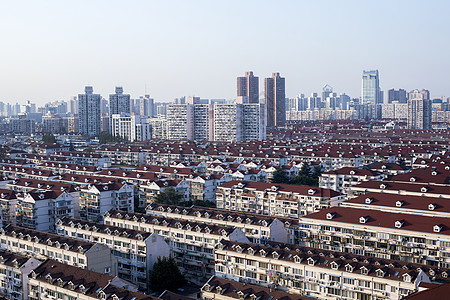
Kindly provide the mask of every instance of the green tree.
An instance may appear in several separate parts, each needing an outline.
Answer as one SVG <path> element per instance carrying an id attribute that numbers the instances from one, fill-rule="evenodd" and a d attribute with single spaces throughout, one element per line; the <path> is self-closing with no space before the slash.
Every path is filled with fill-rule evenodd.
<path id="1" fill-rule="evenodd" d="M 123 138 L 118 136 L 114 136 L 110 133 L 106 131 L 102 131 L 99 135 L 99 143 L 101 144 L 105 144 L 111 142 L 121 142 L 125 140 Z"/>
<path id="2" fill-rule="evenodd" d="M 56 143 L 56 137 L 52 134 L 44 134 L 42 137 L 42 141 L 45 143 Z"/>
<path id="3" fill-rule="evenodd" d="M 301 185 L 312 186 L 318 186 L 318 179 L 316 179 L 310 176 L 306 175 L 297 175 L 291 182 L 291 184 Z"/>
<path id="4" fill-rule="evenodd" d="M 322 170 L 320 165 L 316 165 L 313 170 L 312 178 L 313 176 L 313 178 L 317 178 L 318 179 L 322 173 Z"/>
<path id="5" fill-rule="evenodd" d="M 309 170 L 309 165 L 307 163 L 303 162 L 302 165 L 301 169 L 299 171 L 299 175 L 303 175 L 305 176 L 309 175 L 310 169 Z"/>
<path id="6" fill-rule="evenodd" d="M 271 182 L 274 183 L 278 183 L 285 184 L 289 183 L 289 179 L 286 173 L 281 167 L 277 167 L 275 173 L 274 171 L 273 176 Z"/>
<path id="7" fill-rule="evenodd" d="M 183 286 L 186 282 L 185 278 L 181 273 L 173 257 L 165 258 L 158 257 L 157 262 L 153 266 L 149 273 L 149 285 L 152 292 L 160 293 L 166 290 L 174 291 L 179 288 Z"/>
<path id="8" fill-rule="evenodd" d="M 0 158 L 6 158 L 7 154 L 7 151 L 5 147 L 0 147 Z"/>
<path id="9" fill-rule="evenodd" d="M 158 203 L 162 204 L 179 205 L 182 199 L 182 195 L 176 191 L 173 187 L 168 187 L 163 191 L 158 194 L 155 199 L 155 202 Z"/>

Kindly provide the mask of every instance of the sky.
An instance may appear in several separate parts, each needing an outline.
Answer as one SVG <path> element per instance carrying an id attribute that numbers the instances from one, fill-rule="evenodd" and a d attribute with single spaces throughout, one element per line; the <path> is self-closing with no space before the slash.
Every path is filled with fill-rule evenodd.
<path id="1" fill-rule="evenodd" d="M 382 89 L 403 88 L 409 91 L 416 88 L 430 90 L 432 97 L 450 97 L 450 23 L 448 19 L 450 1 L 359 1 L 320 1 L 251 1 L 245 0 L 209 1 L 185 0 L 143 1 L 85 0 L 69 1 L 20 1 L 0 0 L 0 101 L 24 103 L 27 99 L 39 104 L 59 100 L 66 100 L 84 91 L 84 86 L 90 85 L 105 98 L 119 85 L 134 98 L 147 93 L 157 101 L 170 101 L 179 96 L 198 96 L 202 98 L 234 99 L 236 92 L 236 77 L 252 70 L 260 79 L 260 92 L 263 93 L 263 79 L 276 71 L 286 78 L 286 97 L 293 97 L 300 93 L 320 92 L 325 83 L 331 85 L 337 93 L 345 92 L 353 98 L 361 95 L 361 76 L 363 70 L 378 69 L 380 73 L 380 85 Z"/>

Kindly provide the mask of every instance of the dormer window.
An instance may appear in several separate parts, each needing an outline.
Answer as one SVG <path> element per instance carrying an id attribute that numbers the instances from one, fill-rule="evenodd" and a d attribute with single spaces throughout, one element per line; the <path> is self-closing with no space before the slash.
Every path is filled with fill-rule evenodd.
<path id="1" fill-rule="evenodd" d="M 380 189 L 385 189 L 386 187 L 386 185 L 382 184 L 380 185 Z"/>
<path id="2" fill-rule="evenodd" d="M 396 201 L 396 207 L 402 207 L 403 205 L 403 201 Z"/>
<path id="3" fill-rule="evenodd" d="M 266 251 L 262 250 L 258 251 L 260 252 L 260 256 L 262 257 L 266 257 L 266 253 L 267 255 Z"/>
<path id="4" fill-rule="evenodd" d="M 361 274 L 366 275 L 368 275 L 368 269 L 367 268 L 363 266 L 362 268 L 361 266 Z"/>
<path id="5" fill-rule="evenodd" d="M 431 174 L 432 176 L 436 176 L 437 174 L 437 172 L 436 171 L 432 171 Z"/>
<path id="6" fill-rule="evenodd" d="M 401 228 L 403 226 L 404 222 L 404 220 L 399 220 L 395 221 L 395 224 L 394 224 L 396 228 Z"/>
<path id="7" fill-rule="evenodd" d="M 335 217 L 335 213 L 334 212 L 332 213 L 327 213 L 326 215 L 326 219 L 330 220 L 334 218 Z"/>
<path id="8" fill-rule="evenodd" d="M 274 259 L 278 259 L 279 258 L 279 254 L 278 253 L 274 251 L 272 254 L 272 255 Z"/>
<path id="9" fill-rule="evenodd" d="M 248 252 L 250 255 L 254 255 L 254 249 L 250 248 L 249 247 Z"/>
<path id="10" fill-rule="evenodd" d="M 437 233 L 441 232 L 441 231 L 443 227 L 443 225 L 441 224 L 437 225 L 434 225 L 433 228 L 433 232 L 437 232 Z"/>
<path id="11" fill-rule="evenodd" d="M 359 221 L 361 224 L 365 224 L 368 220 L 368 217 L 366 216 L 361 216 L 359 220 Z"/>
<path id="12" fill-rule="evenodd" d="M 347 264 L 345 268 L 346 268 L 346 272 L 353 272 L 354 268 L 352 265 L 348 264 Z"/>
<path id="13" fill-rule="evenodd" d="M 351 170 L 350 173 L 350 175 L 355 175 L 355 171 L 353 170 Z"/>
<path id="14" fill-rule="evenodd" d="M 425 193 L 426 192 L 429 190 L 425 187 L 422 187 L 421 190 L 421 192 Z"/>
<path id="15" fill-rule="evenodd" d="M 428 209 L 431 210 L 435 210 L 436 206 L 436 204 L 431 203 L 428 205 Z"/>
<path id="16" fill-rule="evenodd" d="M 338 270 L 339 266 L 336 262 L 332 262 L 330 265 L 333 270 Z"/>
<path id="17" fill-rule="evenodd" d="M 371 204 L 373 201 L 373 199 L 368 197 L 368 198 L 365 199 L 365 203 L 367 204 Z"/>
<path id="18" fill-rule="evenodd" d="M 376 272 L 378 277 L 384 277 L 385 273 L 383 270 L 379 269 L 377 269 Z"/>
<path id="19" fill-rule="evenodd" d="M 317 190 L 311 189 L 309 189 L 308 192 L 309 195 L 314 195 L 316 191 Z"/>
<path id="20" fill-rule="evenodd" d="M 410 180 L 410 182 L 415 182 L 416 180 L 416 178 L 415 177 L 411 177 Z"/>
<path id="21" fill-rule="evenodd" d="M 310 257 L 307 259 L 308 265 L 314 265 L 315 264 L 315 260 L 311 257 Z"/>

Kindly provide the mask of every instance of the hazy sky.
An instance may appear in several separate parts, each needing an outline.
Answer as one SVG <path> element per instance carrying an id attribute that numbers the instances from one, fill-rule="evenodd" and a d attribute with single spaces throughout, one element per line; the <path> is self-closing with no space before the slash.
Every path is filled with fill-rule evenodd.
<path id="1" fill-rule="evenodd" d="M 236 78 L 251 70 L 260 77 L 260 93 L 263 89 L 263 78 L 279 71 L 286 79 L 286 96 L 292 97 L 299 93 L 320 92 L 322 85 L 330 84 L 337 93 L 344 92 L 355 98 L 360 96 L 362 70 L 377 68 L 380 72 L 380 83 L 383 91 L 393 87 L 407 89 L 428 88 L 433 97 L 450 96 L 450 23 L 448 19 L 450 1 L 343 1 L 279 1 L 197 1 L 193 0 L 171 1 L 80 1 L 20 1 L 0 0 L 0 101 L 23 103 L 26 99 L 41 104 L 49 101 L 63 100 L 83 92 L 85 84 L 94 86 L 94 91 L 107 98 L 116 85 L 122 85 L 125 92 L 136 97 L 146 92 L 158 101 L 172 101 L 175 97 L 195 95 L 204 98 L 235 98 Z"/>

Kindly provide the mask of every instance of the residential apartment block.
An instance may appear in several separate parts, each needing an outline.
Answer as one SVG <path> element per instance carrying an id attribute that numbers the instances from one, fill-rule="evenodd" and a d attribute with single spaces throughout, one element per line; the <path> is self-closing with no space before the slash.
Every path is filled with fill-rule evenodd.
<path id="1" fill-rule="evenodd" d="M 432 266 L 448 268 L 450 264 L 450 219 L 445 217 L 435 217 L 402 213 L 344 207 L 333 207 L 310 215 L 304 216 L 300 219 L 300 230 L 303 237 L 302 241 L 305 245 L 333 251 L 337 251 L 386 259 L 392 259 Z"/>
<path id="2" fill-rule="evenodd" d="M 217 188 L 216 201 L 218 208 L 253 213 L 275 216 L 296 218 L 333 206 L 344 200 L 344 195 L 329 189 L 295 185 L 279 184 L 275 184 L 259 182 L 249 182 L 231 181 L 221 185 Z"/>
<path id="3" fill-rule="evenodd" d="M 66 265 L 52 260 L 47 260 L 30 272 L 28 288 L 29 300 L 52 299 L 62 299 L 73 300 L 77 299 L 84 300 L 96 300 L 100 299 L 111 300 L 154 300 L 159 299 L 147 295 L 136 292 L 132 284 L 119 278 L 103 274 L 88 270 Z"/>
<path id="4" fill-rule="evenodd" d="M 222 226 L 213 224 L 167 217 L 111 210 L 104 215 L 104 223 L 108 226 L 117 226 L 125 231 L 130 230 L 137 230 L 164 237 L 169 244 L 173 255 L 181 270 L 190 280 L 200 283 L 214 274 L 214 248 L 220 239 L 239 241 L 249 241 L 245 235 L 240 229 L 227 226 Z"/>
<path id="5" fill-rule="evenodd" d="M 57 233 L 60 235 L 101 244 L 105 245 L 112 249 L 114 255 L 118 261 L 118 276 L 123 279 L 131 282 L 137 286 L 142 291 L 148 291 L 148 272 L 156 261 L 158 257 L 168 257 L 170 253 L 170 248 L 161 236 L 142 231 L 135 230 L 121 227 L 106 225 L 99 223 L 64 217 L 58 220 L 56 224 L 57 228 Z"/>
<path id="6" fill-rule="evenodd" d="M 216 248 L 215 255 L 217 263 L 215 264 L 216 276 L 237 281 L 260 285 L 316 298 L 324 299 L 400 299 L 416 291 L 420 282 L 448 282 L 449 269 L 432 267 L 392 260 L 379 259 L 371 257 L 316 249 L 284 244 L 271 244 L 263 245 L 245 244 L 228 241 L 221 241 Z"/>
<path id="7" fill-rule="evenodd" d="M 234 228 L 239 228 L 247 237 L 253 243 L 263 243 L 266 241 L 273 241 L 285 243 L 295 243 L 298 231 L 298 219 L 282 217 L 275 217 L 250 213 L 213 208 L 197 207 L 198 206 L 188 207 L 184 207 L 172 205 L 152 203 L 146 207 L 146 214 L 151 215 L 203 223 L 229 227 Z"/>
<path id="8" fill-rule="evenodd" d="M 115 276 L 117 275 L 117 259 L 112 255 L 112 250 L 105 245 L 93 242 L 83 241 L 70 237 L 63 237 L 58 235 L 11 225 L 7 225 L 0 230 L 1 248 L 19 254 L 32 256 L 38 259 L 43 260 L 49 258 L 62 263 L 79 267 L 83 269 L 87 269 L 104 274 Z"/>

